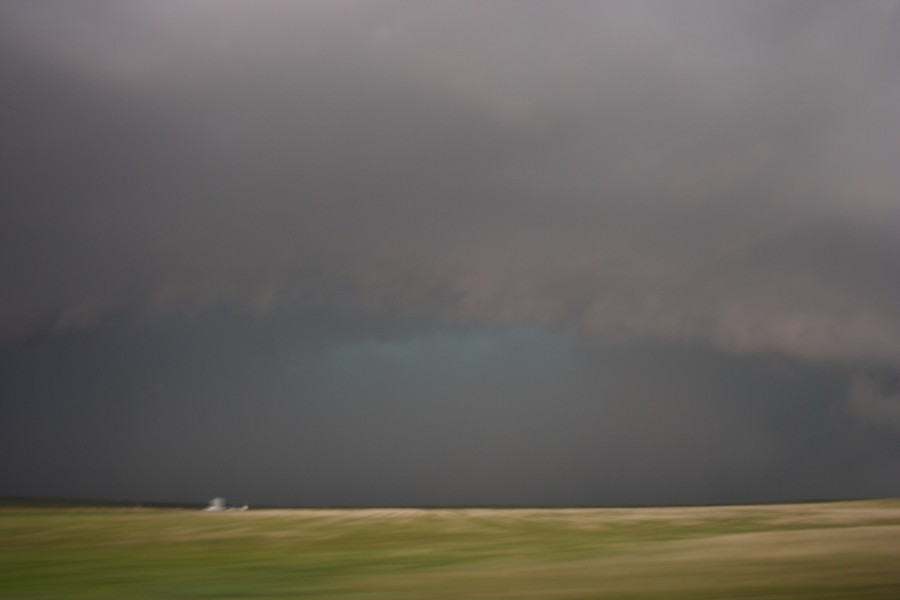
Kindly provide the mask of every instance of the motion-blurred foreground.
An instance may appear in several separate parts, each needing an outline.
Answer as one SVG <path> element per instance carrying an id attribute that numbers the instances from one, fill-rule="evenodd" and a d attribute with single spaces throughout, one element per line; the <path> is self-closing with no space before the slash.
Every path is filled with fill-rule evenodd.
<path id="1" fill-rule="evenodd" d="M 167 509 L 0 509 L 0 597 L 7 598 L 390 598 L 855 598 L 900 598 L 900 500 L 799 505 L 624 509 L 437 509 L 267 510 L 217 513 Z"/>

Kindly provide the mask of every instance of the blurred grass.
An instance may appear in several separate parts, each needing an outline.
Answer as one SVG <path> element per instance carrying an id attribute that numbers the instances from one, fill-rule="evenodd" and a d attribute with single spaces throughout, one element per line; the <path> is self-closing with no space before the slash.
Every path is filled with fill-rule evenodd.
<path id="1" fill-rule="evenodd" d="M 900 500 L 765 506 L 637 509 L 283 510 L 211 513 L 170 509 L 0 509 L 0 599 L 305 598 L 528 598 L 595 599 L 815 598 L 900 599 Z"/>

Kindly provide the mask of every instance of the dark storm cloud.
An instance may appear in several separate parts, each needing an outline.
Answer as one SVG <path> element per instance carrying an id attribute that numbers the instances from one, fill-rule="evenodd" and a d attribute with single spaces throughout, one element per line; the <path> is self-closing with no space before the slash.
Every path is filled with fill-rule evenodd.
<path id="1" fill-rule="evenodd" d="M 95 325 L 113 316 L 202 310 L 229 304 L 261 315 L 273 307 L 333 303 L 376 311 L 414 309 L 465 321 L 548 325 L 598 333 L 703 340 L 737 351 L 777 351 L 805 357 L 898 363 L 900 356 L 899 204 L 900 108 L 900 19 L 896 2 L 740 2 L 422 2 L 79 2 L 3 3 L 3 105 L 2 300 L 0 322 L 8 337 L 48 328 L 60 331 Z"/>
<path id="2" fill-rule="evenodd" d="M 900 305 L 900 3 L 888 1 L 365 2 L 7 0 L 0 7 L 0 395 L 0 492 L 203 500 L 222 492 L 255 501 L 317 504 L 592 503 L 714 502 L 896 494 Z"/>
<path id="3" fill-rule="evenodd" d="M 354 319 L 322 312 L 309 319 L 259 319 L 249 315 L 206 313 L 202 316 L 97 328 L 5 349 L 0 355 L 0 397 L 5 399 L 0 429 L 0 493 L 204 502 L 217 493 L 237 502 L 303 505 L 587 505 L 744 502 L 897 495 L 900 470 L 900 441 L 891 428 L 871 428 L 843 413 L 844 375 L 820 366 L 782 359 L 728 355 L 697 345 L 610 344 L 566 338 L 530 329 L 430 328 L 414 321 Z"/>

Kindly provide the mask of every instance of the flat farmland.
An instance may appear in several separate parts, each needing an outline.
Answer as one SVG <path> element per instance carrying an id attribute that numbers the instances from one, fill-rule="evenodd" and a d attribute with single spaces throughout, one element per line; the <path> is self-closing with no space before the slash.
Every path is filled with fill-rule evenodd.
<path id="1" fill-rule="evenodd" d="M 845 598 L 894 600 L 900 597 L 900 500 L 812 504 L 710 507 L 611 509 L 423 509 L 259 510 L 214 513 L 174 509 L 100 509 L 0 508 L 0 597 L 5 599 L 322 598 L 408 599 L 493 598 L 563 599 Z"/>

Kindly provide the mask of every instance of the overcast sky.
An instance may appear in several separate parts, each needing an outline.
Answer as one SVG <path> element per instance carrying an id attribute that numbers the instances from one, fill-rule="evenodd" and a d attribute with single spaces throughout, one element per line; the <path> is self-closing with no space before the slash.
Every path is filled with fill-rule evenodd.
<path id="1" fill-rule="evenodd" d="M 221 495 L 238 502 L 308 505 L 584 505 L 741 502 L 900 495 L 900 0 L 473 1 L 0 0 L 0 494 L 198 501 Z"/>

